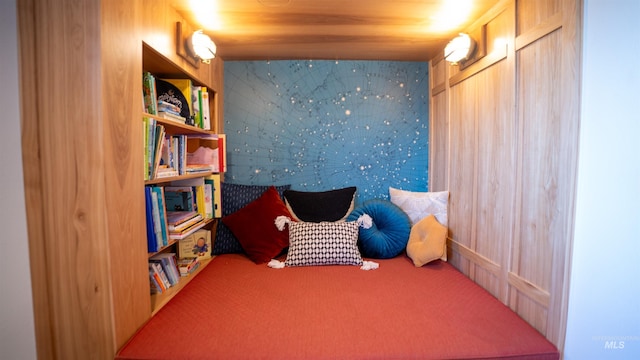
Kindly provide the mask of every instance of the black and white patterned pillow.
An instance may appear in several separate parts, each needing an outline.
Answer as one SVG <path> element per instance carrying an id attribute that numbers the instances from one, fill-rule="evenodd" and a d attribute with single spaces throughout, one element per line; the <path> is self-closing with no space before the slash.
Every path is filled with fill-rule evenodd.
<path id="1" fill-rule="evenodd" d="M 306 222 L 292 222 L 289 222 L 289 239 L 290 245 L 284 266 L 340 265 L 362 265 L 363 261 L 359 250 L 357 246 L 357 242 L 359 231 L 359 224 L 357 221 L 347 222 L 322 222 L 318 223 Z"/>

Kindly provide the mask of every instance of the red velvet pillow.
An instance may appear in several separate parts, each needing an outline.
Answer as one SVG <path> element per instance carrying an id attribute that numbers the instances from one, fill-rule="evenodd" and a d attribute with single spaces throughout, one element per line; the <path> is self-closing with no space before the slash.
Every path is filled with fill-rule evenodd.
<path id="1" fill-rule="evenodd" d="M 222 222 L 228 227 L 238 240 L 249 258 L 257 264 L 266 263 L 281 253 L 285 248 L 289 246 L 289 236 L 288 229 L 285 231 L 279 231 L 275 224 L 275 219 L 281 215 L 291 217 L 290 213 L 274 186 L 271 186 L 257 199 L 251 202 L 239 210 L 229 215 L 222 218 Z"/>

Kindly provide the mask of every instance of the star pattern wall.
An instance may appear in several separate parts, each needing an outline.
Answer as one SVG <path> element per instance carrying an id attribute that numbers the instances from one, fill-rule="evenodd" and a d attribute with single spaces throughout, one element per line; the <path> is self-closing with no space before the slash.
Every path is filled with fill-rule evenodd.
<path id="1" fill-rule="evenodd" d="M 238 184 L 273 185 L 292 184 L 292 189 L 306 191 L 322 191 L 356 185 L 358 202 L 373 198 L 388 199 L 388 186 L 415 191 L 427 191 L 428 139 L 428 63 L 414 62 L 351 61 L 297 61 L 225 61 L 224 115 L 227 140 L 228 166 L 225 181 Z"/>

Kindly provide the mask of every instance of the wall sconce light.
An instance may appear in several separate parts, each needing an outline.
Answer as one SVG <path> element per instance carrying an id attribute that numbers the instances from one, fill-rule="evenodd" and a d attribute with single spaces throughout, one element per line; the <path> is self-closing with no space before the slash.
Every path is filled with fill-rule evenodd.
<path id="1" fill-rule="evenodd" d="M 191 55 L 197 58 L 202 62 L 208 65 L 216 55 L 216 46 L 215 44 L 208 35 L 204 34 L 202 30 L 198 30 L 193 33 L 186 41 L 186 46 Z"/>
<path id="2" fill-rule="evenodd" d="M 446 60 L 452 63 L 452 65 L 458 65 L 459 62 L 463 62 L 471 57 L 473 53 L 476 48 L 476 43 L 469 35 L 464 33 L 460 33 L 457 37 L 450 41 L 446 46 L 444 50 L 444 56 Z"/>
<path id="3" fill-rule="evenodd" d="M 191 33 L 188 25 L 181 22 L 176 22 L 176 51 L 179 56 L 196 68 L 198 68 L 200 63 L 209 64 L 216 55 L 216 46 L 209 36 L 205 34 L 202 30 L 198 30 Z M 187 36 L 189 33 L 192 35 Z"/>

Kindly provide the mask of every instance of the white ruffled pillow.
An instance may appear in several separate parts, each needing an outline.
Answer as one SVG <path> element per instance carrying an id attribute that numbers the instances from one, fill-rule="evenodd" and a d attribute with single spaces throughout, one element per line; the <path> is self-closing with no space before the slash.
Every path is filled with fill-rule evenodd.
<path id="1" fill-rule="evenodd" d="M 402 209 L 410 218 L 412 226 L 427 216 L 431 214 L 435 216 L 439 223 L 448 228 L 448 219 L 447 215 L 449 191 L 431 192 L 416 192 L 403 190 L 389 187 L 390 201 Z"/>
<path id="2" fill-rule="evenodd" d="M 402 190 L 391 187 L 389 187 L 390 201 L 402 209 L 410 217 L 413 233 L 413 226 L 430 215 L 434 215 L 435 219 L 446 228 L 448 228 L 448 215 L 447 217 L 449 191 L 431 192 L 417 192 Z M 446 240 L 444 253 L 441 258 L 443 261 L 447 261 Z"/>

